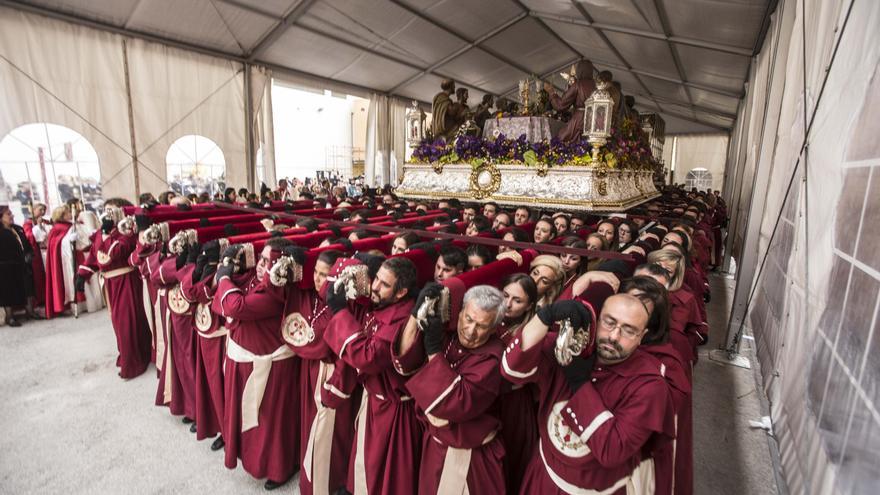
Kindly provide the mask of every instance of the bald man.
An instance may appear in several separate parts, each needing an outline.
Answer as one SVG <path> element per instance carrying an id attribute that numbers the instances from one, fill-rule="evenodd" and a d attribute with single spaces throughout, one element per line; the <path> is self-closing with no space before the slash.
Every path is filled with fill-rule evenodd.
<path id="1" fill-rule="evenodd" d="M 670 393 L 660 361 L 638 348 L 649 322 L 649 312 L 640 300 L 628 294 L 617 294 L 606 299 L 598 319 L 583 303 L 576 301 L 560 301 L 544 307 L 524 328 L 520 337 L 508 345 L 502 358 L 502 374 L 513 383 L 536 382 L 539 390 L 538 420 L 540 433 L 539 447 L 526 471 L 520 493 L 646 493 L 654 488 L 653 460 L 641 454 L 654 442 L 670 441 L 675 436 Z M 566 320 L 576 328 L 588 329 L 596 338 L 595 365 L 592 356 L 574 356 L 565 367 L 556 359 L 556 333 L 550 331 L 551 326 Z"/>

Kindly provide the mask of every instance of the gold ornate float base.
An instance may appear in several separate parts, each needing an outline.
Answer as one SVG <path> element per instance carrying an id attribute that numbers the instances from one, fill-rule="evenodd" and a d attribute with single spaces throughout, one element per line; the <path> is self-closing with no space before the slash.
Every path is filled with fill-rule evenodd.
<path id="1" fill-rule="evenodd" d="M 475 167 L 468 164 L 449 164 L 442 166 L 423 164 L 406 164 L 402 181 L 396 190 L 397 195 L 404 198 L 435 200 L 445 198 L 457 198 L 463 201 L 493 201 L 499 204 L 513 206 L 524 205 L 566 210 L 608 212 L 625 210 L 660 195 L 653 183 L 653 172 L 646 170 L 623 170 L 577 166 L 556 166 L 548 169 L 516 164 L 485 164 Z"/>

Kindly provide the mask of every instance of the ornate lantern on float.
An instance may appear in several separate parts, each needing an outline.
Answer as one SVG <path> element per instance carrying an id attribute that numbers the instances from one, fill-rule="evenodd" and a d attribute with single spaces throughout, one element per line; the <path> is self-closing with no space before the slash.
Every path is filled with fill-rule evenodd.
<path id="1" fill-rule="evenodd" d="M 607 91 L 608 83 L 603 81 L 597 81 L 597 89 L 593 91 L 589 99 L 585 102 L 584 119 L 584 133 L 593 147 L 592 158 L 594 162 L 598 160 L 599 148 L 605 145 L 608 139 L 611 135 L 611 120 L 613 104 L 613 100 L 609 92 Z"/>
<path id="2" fill-rule="evenodd" d="M 406 116 L 407 140 L 411 148 L 416 148 L 425 137 L 426 115 L 419 106 L 418 102 L 414 100 L 412 103 L 412 107 L 406 110 Z"/>

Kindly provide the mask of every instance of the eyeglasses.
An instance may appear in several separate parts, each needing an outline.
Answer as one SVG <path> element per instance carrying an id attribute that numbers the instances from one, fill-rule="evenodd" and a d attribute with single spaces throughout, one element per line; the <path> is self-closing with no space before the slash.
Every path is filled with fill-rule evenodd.
<path id="1" fill-rule="evenodd" d="M 609 333 L 619 330 L 621 335 L 622 336 L 628 339 L 634 339 L 640 336 L 641 331 L 634 328 L 628 325 L 619 323 L 613 317 L 607 316 L 602 316 L 599 322 L 603 327 L 609 331 Z"/>

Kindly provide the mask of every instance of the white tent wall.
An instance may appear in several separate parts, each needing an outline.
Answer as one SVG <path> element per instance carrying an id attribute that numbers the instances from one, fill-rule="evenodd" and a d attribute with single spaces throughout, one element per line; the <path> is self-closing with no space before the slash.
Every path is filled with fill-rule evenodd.
<path id="1" fill-rule="evenodd" d="M 728 245 L 737 261 L 737 284 L 730 324 L 732 349 L 738 344 L 741 325 L 754 332 L 765 392 L 768 396 L 785 480 L 791 493 L 872 493 L 880 480 L 880 334 L 875 335 L 880 287 L 880 167 L 880 144 L 877 139 L 880 123 L 880 2 L 852 1 L 787 0 L 780 2 L 763 48 L 753 63 L 747 94 L 737 114 L 741 120 L 732 138 L 725 191 L 733 215 Z"/>
<path id="2" fill-rule="evenodd" d="M 237 188 L 247 185 L 245 130 L 243 84 L 244 72 L 242 64 L 223 60 L 140 40 L 130 40 L 127 44 L 134 120 L 138 157 L 141 164 L 141 190 L 155 193 L 167 188 L 165 158 L 171 144 L 182 136 L 194 134 L 206 137 L 218 144 L 224 155 L 226 166 L 226 184 Z"/>
<path id="3" fill-rule="evenodd" d="M 104 197 L 118 196 L 135 201 L 136 191 L 157 193 L 168 189 L 165 160 L 169 147 L 176 139 L 189 134 L 203 135 L 218 144 L 225 158 L 227 184 L 237 187 L 248 186 L 255 171 L 248 166 L 247 151 L 243 64 L 151 42 L 110 33 L 17 10 L 0 7 L 0 125 L 0 137 L 23 124 L 45 122 L 66 126 L 82 134 L 98 152 Z M 272 135 L 270 110 L 264 103 L 272 73 L 256 68 L 252 73 L 254 152 Z M 274 179 L 274 161 L 270 145 L 264 152 L 264 164 L 268 178 Z M 132 164 L 132 125 L 138 160 L 137 175 Z M 126 85 L 126 54 L 131 98 L 131 121 L 128 114 L 129 100 Z"/>
<path id="4" fill-rule="evenodd" d="M 725 167 L 727 159 L 727 149 L 729 138 L 727 134 L 701 134 L 697 135 L 680 135 L 667 137 L 667 144 L 663 151 L 673 148 L 671 141 L 675 139 L 675 166 L 673 182 L 678 183 L 685 183 L 688 172 L 696 168 L 706 168 L 712 175 L 712 181 L 711 188 L 720 190 L 723 184 Z"/>
<path id="5" fill-rule="evenodd" d="M 71 128 L 86 138 L 96 150 L 99 160 L 104 197 L 121 195 L 133 199 L 134 177 L 131 171 L 130 135 L 126 109 L 128 104 L 123 67 L 122 37 L 6 8 L 0 8 L 0 110 L 0 138 L 21 125 L 44 122 L 56 124 Z"/>
<path id="6" fill-rule="evenodd" d="M 365 151 L 365 179 L 368 185 L 381 186 L 388 184 L 396 185 L 401 174 L 405 158 L 405 115 L 406 105 L 398 98 L 375 94 L 371 94 L 367 120 L 367 133 Z"/>

